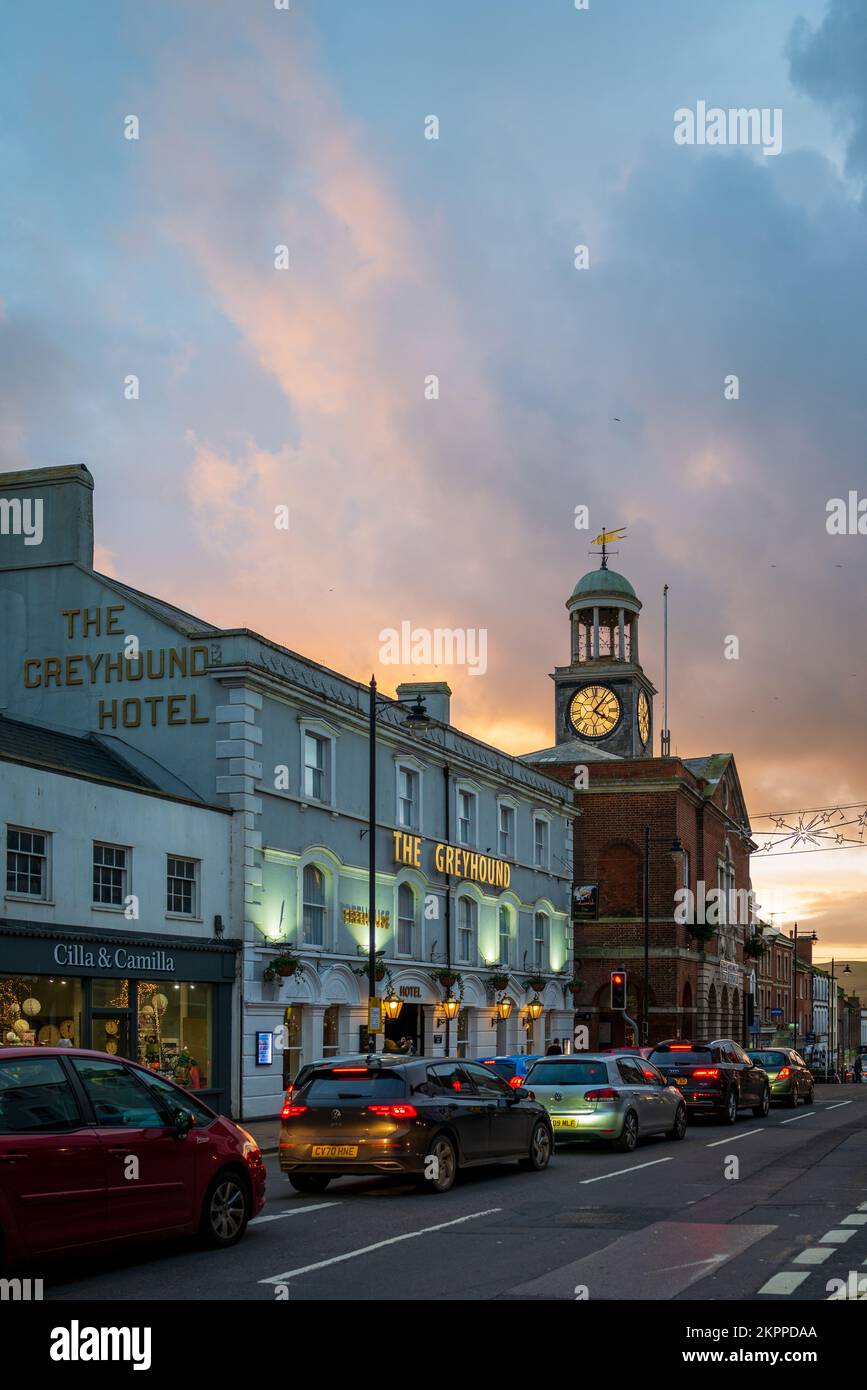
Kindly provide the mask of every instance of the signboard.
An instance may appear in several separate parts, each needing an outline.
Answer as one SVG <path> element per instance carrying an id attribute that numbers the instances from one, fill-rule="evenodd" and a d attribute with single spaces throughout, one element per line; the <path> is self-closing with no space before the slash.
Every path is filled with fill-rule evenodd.
<path id="1" fill-rule="evenodd" d="M 720 963 L 720 977 L 722 984 L 730 986 L 740 987 L 742 980 L 741 972 L 738 966 L 733 961 L 722 960 Z"/>
<path id="2" fill-rule="evenodd" d="M 509 888 L 512 868 L 509 863 L 496 857 L 437 841 L 433 847 L 433 865 L 436 872 L 499 888 Z M 422 836 L 394 830 L 394 862 L 421 869 Z"/>
<path id="3" fill-rule="evenodd" d="M 596 920 L 598 915 L 598 883 L 579 884 L 574 886 L 572 896 L 572 921 L 589 920 Z"/>
<path id="4" fill-rule="evenodd" d="M 271 1065 L 273 1061 L 273 1034 L 269 1031 L 257 1031 L 256 1036 L 256 1065 L 259 1066 Z"/>
<path id="5" fill-rule="evenodd" d="M 352 906 L 343 906 L 342 911 L 342 918 L 344 925 L 356 925 L 369 926 L 369 910 Z M 388 930 L 390 923 L 390 913 L 386 910 L 381 910 L 376 912 L 376 929 Z"/>
<path id="6" fill-rule="evenodd" d="M 783 1016 L 783 1012 L 782 1008 L 771 1008 L 770 1013 L 771 1017 L 775 1019 L 781 1019 Z"/>
<path id="7" fill-rule="evenodd" d="M 383 1031 L 382 1002 L 378 997 L 371 996 L 369 1000 L 368 1031 L 371 1033 L 378 1033 Z"/>

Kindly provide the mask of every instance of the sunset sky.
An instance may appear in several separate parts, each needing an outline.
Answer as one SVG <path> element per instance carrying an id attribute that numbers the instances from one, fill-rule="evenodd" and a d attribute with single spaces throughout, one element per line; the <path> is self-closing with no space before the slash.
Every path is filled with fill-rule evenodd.
<path id="1" fill-rule="evenodd" d="M 628 528 L 615 561 L 642 596 L 641 659 L 661 689 L 662 585 L 670 584 L 672 749 L 685 756 L 734 751 L 752 814 L 867 800 L 867 536 L 827 534 L 828 499 L 867 494 L 867 203 L 867 7 L 862 0 L 593 0 L 584 12 L 568 0 L 298 0 L 278 11 L 271 0 L 49 0 L 3 9 L 0 36 L 8 62 L 0 95 L 0 470 L 85 462 L 95 475 L 98 567 L 224 626 L 246 625 L 358 679 L 448 678 L 456 724 L 519 754 L 554 742 L 552 668 L 569 660 L 565 600 L 591 561 L 588 538 L 604 526 Z M 867 848 L 762 860 L 753 873 L 763 907 L 820 934 L 819 958 L 867 959 Z M 379 633 L 402 624 L 487 630 L 487 673 L 382 665 Z M 697 105 L 780 109 L 783 149 L 675 144 L 674 111 Z M 590 269 L 574 269 L 575 245 L 589 246 Z M 276 505 L 290 507 L 289 531 L 274 529 Z M 740 399 L 724 399 L 724 379 L 737 373 Z M 579 505 L 590 507 L 590 531 L 573 526 Z M 129 374 L 140 378 L 140 400 L 124 399 Z M 123 138 L 128 115 L 139 118 L 140 139 Z M 275 269 L 276 246 L 289 247 L 289 269 Z M 424 139 L 429 115 L 439 118 L 439 140 Z M 424 398 L 429 375 L 439 377 L 439 400 Z M 739 638 L 739 659 L 725 659 L 727 637 Z"/>

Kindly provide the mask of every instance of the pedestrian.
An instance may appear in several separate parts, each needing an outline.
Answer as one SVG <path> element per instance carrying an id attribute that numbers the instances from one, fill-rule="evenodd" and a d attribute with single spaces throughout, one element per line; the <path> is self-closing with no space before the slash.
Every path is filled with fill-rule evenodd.
<path id="1" fill-rule="evenodd" d="M 864 1059 L 863 1054 L 859 1053 L 854 1059 L 853 1070 L 853 1079 L 855 1084 L 860 1084 L 863 1079 L 863 1071 Z"/>
<path id="2" fill-rule="evenodd" d="M 562 1048 L 559 1039 L 554 1038 L 546 1050 L 546 1055 L 562 1055 Z"/>

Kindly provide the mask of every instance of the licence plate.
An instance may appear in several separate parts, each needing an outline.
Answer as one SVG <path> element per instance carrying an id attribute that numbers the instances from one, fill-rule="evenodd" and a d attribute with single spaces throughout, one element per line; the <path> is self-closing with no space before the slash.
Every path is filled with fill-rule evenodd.
<path id="1" fill-rule="evenodd" d="M 316 1158 L 338 1158 L 356 1158 L 358 1151 L 358 1145 L 313 1145 L 311 1149 L 311 1157 Z"/>
<path id="2" fill-rule="evenodd" d="M 578 1124 L 577 1120 L 572 1118 L 563 1118 L 553 1117 L 553 1128 L 575 1128 Z"/>
<path id="3" fill-rule="evenodd" d="M 688 1078 L 684 1076 L 678 1076 L 673 1079 L 675 1085 L 681 1086 L 685 1086 L 688 1082 Z"/>

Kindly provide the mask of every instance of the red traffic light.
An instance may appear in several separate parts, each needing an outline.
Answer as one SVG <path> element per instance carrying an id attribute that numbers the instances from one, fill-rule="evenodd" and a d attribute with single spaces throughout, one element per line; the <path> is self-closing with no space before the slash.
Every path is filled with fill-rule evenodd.
<path id="1" fill-rule="evenodd" d="M 612 1010 L 625 1010 L 626 1006 L 626 976 L 624 972 L 611 972 L 610 979 L 610 985 L 611 999 L 610 1006 Z"/>

